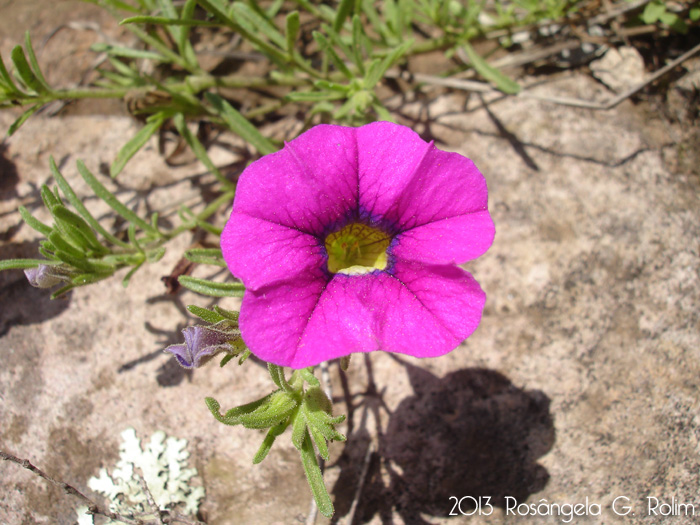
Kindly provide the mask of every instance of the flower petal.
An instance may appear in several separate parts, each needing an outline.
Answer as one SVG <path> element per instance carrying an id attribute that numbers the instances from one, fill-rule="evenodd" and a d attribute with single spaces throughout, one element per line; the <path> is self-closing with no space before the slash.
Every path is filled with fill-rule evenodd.
<path id="1" fill-rule="evenodd" d="M 433 264 L 461 264 L 474 259 L 486 252 L 493 242 L 495 231 L 494 224 L 487 210 L 469 214 L 461 215 L 425 224 L 408 230 L 398 235 L 392 250 L 393 256 L 398 259 L 425 262 Z"/>
<path id="2" fill-rule="evenodd" d="M 241 175 L 237 187 L 233 210 L 303 231 L 318 236 L 323 234 L 357 208 L 357 149 L 353 128 L 327 125 L 318 125 L 286 144 L 281 151 L 265 156 L 248 166 Z"/>
<path id="3" fill-rule="evenodd" d="M 359 156 L 358 167 L 360 186 L 360 206 L 374 216 L 379 216 L 393 224 L 400 231 L 457 216 L 487 210 L 487 186 L 484 178 L 471 160 L 457 153 L 443 152 L 423 140 L 411 129 L 385 122 L 380 122 L 356 129 Z"/>
<path id="4" fill-rule="evenodd" d="M 289 227 L 234 211 L 226 225 L 221 237 L 221 245 L 223 256 L 232 274 L 242 280 L 247 289 L 253 290 L 276 281 L 287 280 L 312 267 L 320 268 L 325 266 L 326 257 L 325 252 L 316 237 Z"/>
<path id="5" fill-rule="evenodd" d="M 291 366 L 295 361 L 300 340 L 327 284 L 328 277 L 320 268 L 306 270 L 295 279 L 278 283 L 255 290 L 247 289 L 242 302 L 239 319 L 241 336 L 252 353 L 264 361 L 283 366 Z M 300 368 L 323 361 L 323 357 L 315 363 L 303 364 Z"/>
<path id="6" fill-rule="evenodd" d="M 242 335 L 252 352 L 262 359 L 283 366 L 302 368 L 352 353 L 380 350 L 402 353 L 419 357 L 432 357 L 442 355 L 452 350 L 474 331 L 480 319 L 486 296 L 471 275 L 457 267 L 424 265 L 401 262 L 395 266 L 395 274 L 380 272 L 358 276 L 336 275 L 327 285 L 321 275 L 315 278 L 310 271 L 305 281 L 292 281 L 244 296 L 240 320 Z"/>

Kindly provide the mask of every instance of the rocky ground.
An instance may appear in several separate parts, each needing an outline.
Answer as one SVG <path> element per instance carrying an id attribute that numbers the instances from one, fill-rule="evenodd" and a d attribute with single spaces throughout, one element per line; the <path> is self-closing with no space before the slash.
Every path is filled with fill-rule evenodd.
<path id="1" fill-rule="evenodd" d="M 637 98 L 607 111 L 591 111 L 534 99 L 482 99 L 457 92 L 395 103 L 400 119 L 440 146 L 470 156 L 486 176 L 497 234 L 492 250 L 468 266 L 489 296 L 482 324 L 470 339 L 445 358 L 422 360 L 379 354 L 354 357 L 347 375 L 330 365 L 337 413 L 347 413 L 347 443 L 334 443 L 326 480 L 337 510 L 334 523 L 398 523 L 561 523 L 566 516 L 518 516 L 513 504 L 584 504 L 575 523 L 692 523 L 678 503 L 692 504 L 700 516 L 700 257 L 700 182 L 690 124 L 669 122 L 667 111 Z M 220 369 L 214 365 L 188 373 L 159 350 L 181 339 L 178 330 L 192 322 L 183 305 L 210 303 L 188 292 L 168 296 L 162 281 L 192 239 L 174 240 L 162 263 L 139 271 L 125 291 L 118 278 L 73 292 L 65 300 L 49 301 L 47 292 L 31 288 L 20 271 L 0 273 L 0 450 L 28 459 L 53 476 L 92 496 L 86 481 L 117 460 L 121 431 L 132 426 L 143 439 L 159 430 L 186 440 L 206 493 L 199 515 L 211 524 L 304 523 L 310 499 L 296 450 L 282 438 L 261 466 L 250 465 L 263 435 L 216 423 L 202 401 L 213 395 L 226 407 L 266 394 L 270 384 L 265 368 L 256 362 Z M 96 113 L 81 105 L 62 116 L 37 115 L 2 145 L 0 192 L 0 257 L 35 257 L 36 237 L 14 211 L 19 203 L 40 214 L 38 187 L 51 179 L 47 161 L 51 154 L 80 193 L 87 194 L 74 165 L 78 158 L 97 173 L 139 127 L 116 106 Z M 173 212 L 181 202 L 191 202 L 209 179 L 197 163 L 170 169 L 152 145 L 133 159 L 120 179 L 119 196 L 134 206 Z M 76 523 L 76 501 L 13 463 L 0 463 L 0 523 Z M 582 70 L 526 79 L 538 96 L 606 100 L 614 94 Z M 81 12 L 63 10 L 51 21 L 93 19 L 118 34 L 90 5 Z M 63 52 L 78 56 L 91 43 L 66 31 Z M 460 508 L 472 518 L 448 517 L 459 497 L 483 497 L 480 512 L 466 498 Z M 15 24 L 2 33 L 2 57 L 22 37 Z M 240 159 L 232 148 L 220 148 L 212 154 L 223 165 Z M 654 498 L 677 506 L 649 511 Z M 7 129 L 14 115 L 0 112 L 0 129 Z"/>

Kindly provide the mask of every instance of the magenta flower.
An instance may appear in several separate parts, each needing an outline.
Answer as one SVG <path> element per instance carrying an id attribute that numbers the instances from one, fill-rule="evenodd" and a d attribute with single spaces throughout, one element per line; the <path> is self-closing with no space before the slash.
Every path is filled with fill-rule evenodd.
<path id="1" fill-rule="evenodd" d="M 319 124 L 290 142 L 279 152 L 265 156 L 247 167 L 240 177 L 231 216 L 223 232 L 220 245 L 229 268 L 246 286 L 239 319 L 242 338 L 257 357 L 277 365 L 301 368 L 353 353 L 381 350 L 431 358 L 450 352 L 474 331 L 479 324 L 486 296 L 472 276 L 457 266 L 483 254 L 492 244 L 495 229 L 487 209 L 487 189 L 485 180 L 472 161 L 458 154 L 440 151 L 406 127 L 387 122 L 378 122 L 355 128 Z"/>

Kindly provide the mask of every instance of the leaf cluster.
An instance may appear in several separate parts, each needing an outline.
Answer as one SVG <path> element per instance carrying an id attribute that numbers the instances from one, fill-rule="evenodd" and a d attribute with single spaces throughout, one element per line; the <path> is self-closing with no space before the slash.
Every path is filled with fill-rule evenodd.
<path id="1" fill-rule="evenodd" d="M 332 402 L 322 390 L 318 380 L 311 369 L 298 370 L 293 372 L 289 381 L 285 377 L 284 370 L 277 365 L 269 364 L 268 369 L 276 388 L 273 392 L 253 402 L 233 408 L 222 414 L 219 402 L 210 397 L 205 399 L 207 406 L 217 420 L 228 425 L 241 425 L 248 429 L 267 430 L 264 440 L 252 462 L 257 464 L 265 459 L 278 436 L 284 433 L 288 427 L 292 429 L 292 443 L 300 453 L 307 480 L 320 510 L 325 516 L 330 517 L 333 513 L 333 505 L 323 482 L 322 473 L 316 457 L 315 446 L 323 460 L 329 460 L 328 441 L 345 441 L 345 437 L 336 430 L 335 426 L 344 421 L 345 416 L 332 416 Z"/>

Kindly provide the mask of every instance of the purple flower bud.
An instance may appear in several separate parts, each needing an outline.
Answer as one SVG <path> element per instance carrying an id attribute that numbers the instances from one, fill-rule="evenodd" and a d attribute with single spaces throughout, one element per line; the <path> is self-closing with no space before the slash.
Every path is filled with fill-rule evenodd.
<path id="1" fill-rule="evenodd" d="M 192 369 L 200 367 L 216 355 L 222 352 L 235 354 L 239 352 L 231 343 L 240 338 L 240 332 L 227 321 L 223 321 L 212 326 L 205 326 L 197 325 L 188 327 L 182 330 L 185 339 L 185 343 L 168 346 L 164 351 L 173 354 L 181 366 L 188 369 Z"/>
<path id="2" fill-rule="evenodd" d="M 67 274 L 57 266 L 45 265 L 42 264 L 35 268 L 31 268 L 23 270 L 31 286 L 41 288 L 50 288 L 62 282 L 66 282 L 69 280 Z"/>

